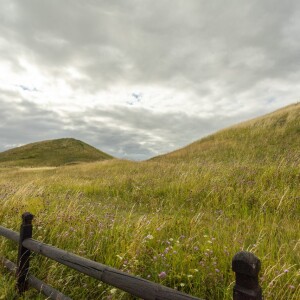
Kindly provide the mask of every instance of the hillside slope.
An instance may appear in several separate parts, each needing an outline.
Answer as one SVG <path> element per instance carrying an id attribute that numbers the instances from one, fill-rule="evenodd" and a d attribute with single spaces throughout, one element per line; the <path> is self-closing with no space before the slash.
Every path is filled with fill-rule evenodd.
<path id="1" fill-rule="evenodd" d="M 286 107 L 261 117 L 227 128 L 193 143 L 183 148 L 167 154 L 153 158 L 157 160 L 181 161 L 196 160 L 203 163 L 222 162 L 252 162 L 259 163 L 287 158 L 292 162 L 300 159 L 300 104 L 298 103 Z"/>
<path id="2" fill-rule="evenodd" d="M 71 138 L 64 138 L 62 139 L 51 140 L 33 143 L 29 144 L 0 153 L 0 166 L 12 166 L 29 167 L 52 166 L 58 166 L 82 162 L 91 162 L 101 160 L 111 159 L 111 156 L 81 141 Z"/>

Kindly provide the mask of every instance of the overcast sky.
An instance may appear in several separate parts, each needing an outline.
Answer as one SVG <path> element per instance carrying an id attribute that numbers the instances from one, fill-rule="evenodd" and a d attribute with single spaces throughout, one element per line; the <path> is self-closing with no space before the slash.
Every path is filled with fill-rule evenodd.
<path id="1" fill-rule="evenodd" d="M 261 115 L 300 100 L 300 0 L 294 0 L 208 0 L 93 0 L 25 0 L 0 0 L 0 151 L 31 142 L 64 137 L 73 137 L 84 141 L 114 156 L 139 160 L 177 149 L 217 130 L 238 122 Z"/>

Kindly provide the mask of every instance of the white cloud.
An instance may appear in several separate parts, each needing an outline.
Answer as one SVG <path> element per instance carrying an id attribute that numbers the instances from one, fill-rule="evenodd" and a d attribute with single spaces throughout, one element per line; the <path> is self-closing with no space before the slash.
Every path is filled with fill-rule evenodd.
<path id="1" fill-rule="evenodd" d="M 0 120 L 0 150 L 10 145 L 30 142 L 34 140 L 74 135 L 117 156 L 136 158 L 144 158 L 177 148 L 215 130 L 241 120 L 265 113 L 298 100 L 300 92 L 299 84 L 300 74 L 298 63 L 300 59 L 299 29 L 300 5 L 296 0 L 286 2 L 269 0 L 258 1 L 232 0 L 226 2 L 197 0 L 166 0 L 155 2 L 148 0 L 109 1 L 103 2 L 77 0 L 71 2 L 58 0 L 43 2 L 36 0 L 21 1 L 13 0 L 8 3 L 0 3 L 0 102 L 3 118 L 9 116 L 14 118 Z"/>

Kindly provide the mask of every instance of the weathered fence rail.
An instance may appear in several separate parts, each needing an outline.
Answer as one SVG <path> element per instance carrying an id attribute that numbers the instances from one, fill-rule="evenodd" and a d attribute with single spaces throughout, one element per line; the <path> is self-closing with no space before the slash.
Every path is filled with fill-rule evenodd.
<path id="1" fill-rule="evenodd" d="M 48 285 L 44 282 L 33 276 L 29 274 L 28 274 L 27 278 L 28 282 L 28 285 L 43 293 L 45 295 L 51 299 L 62 300 L 72 300 L 72 299 L 66 296 L 52 287 Z M 17 265 L 5 258 L 0 258 L 0 259 L 2 263 L 11 273 L 15 274 L 17 271 Z"/>
<path id="2" fill-rule="evenodd" d="M 134 296 L 147 300 L 190 300 L 198 298 L 164 286 L 129 274 L 121 271 L 60 249 L 40 242 L 32 239 L 32 225 L 33 215 L 25 212 L 22 216 L 23 221 L 20 230 L 20 234 L 4 227 L 0 226 L 0 235 L 1 235 L 19 244 L 17 265 L 3 257 L 1 261 L 11 272 L 16 273 L 17 279 L 17 288 L 20 294 L 24 293 L 30 286 L 42 292 L 51 299 L 60 300 L 70 300 L 70 298 L 64 295 L 50 286 L 38 279 L 29 273 L 30 251 L 35 252 L 78 271 L 129 293 Z M 258 275 L 260 268 L 260 261 L 251 253 L 243 251 L 236 254 L 232 262 L 233 271 L 236 272 L 236 283 L 233 290 L 233 300 L 262 300 L 262 293 L 258 281 Z"/>

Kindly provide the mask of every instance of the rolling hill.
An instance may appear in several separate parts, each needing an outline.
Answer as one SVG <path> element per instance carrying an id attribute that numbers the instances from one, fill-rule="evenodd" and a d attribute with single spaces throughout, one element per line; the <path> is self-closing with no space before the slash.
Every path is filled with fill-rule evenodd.
<path id="1" fill-rule="evenodd" d="M 90 162 L 102 160 L 111 159 L 111 156 L 81 141 L 71 138 L 65 138 L 61 139 L 49 140 L 29 144 L 8 150 L 0 153 L 0 166 L 40 167 L 43 166 L 58 166 L 83 162 Z"/>
<path id="2" fill-rule="evenodd" d="M 299 148 L 300 142 L 300 103 L 296 103 L 288 106 L 266 115 L 222 130 L 193 143 L 183 148 L 170 153 L 153 158 L 155 160 L 184 161 L 196 160 L 203 164 L 216 162 L 229 163 L 235 163 L 239 162 L 246 163 L 260 163 L 273 162 L 285 158 L 292 162 L 300 161 L 300 152 Z"/>

